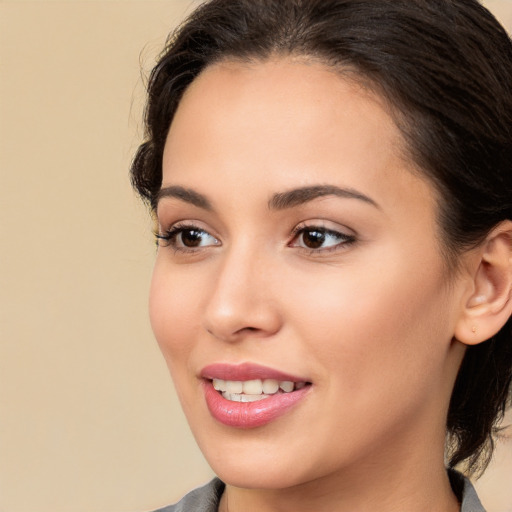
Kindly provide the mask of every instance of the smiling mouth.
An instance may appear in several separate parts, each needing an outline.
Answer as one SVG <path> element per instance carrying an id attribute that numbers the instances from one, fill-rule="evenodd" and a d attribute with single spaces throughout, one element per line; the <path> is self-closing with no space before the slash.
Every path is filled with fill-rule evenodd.
<path id="1" fill-rule="evenodd" d="M 280 381 L 273 379 L 255 379 L 242 381 L 226 380 L 215 378 L 211 380 L 214 389 L 220 393 L 224 399 L 234 402 L 255 402 L 267 399 L 278 394 L 287 394 L 302 389 L 311 383 L 303 381 L 295 382 L 286 380 Z"/>
<path id="2" fill-rule="evenodd" d="M 312 382 L 305 378 L 291 375 L 278 370 L 257 364 L 247 362 L 239 364 L 232 364 L 218 363 L 207 366 L 201 370 L 200 375 L 202 380 L 205 399 L 208 410 L 215 420 L 229 427 L 244 429 L 249 429 L 263 426 L 286 414 L 305 400 L 312 387 Z"/>

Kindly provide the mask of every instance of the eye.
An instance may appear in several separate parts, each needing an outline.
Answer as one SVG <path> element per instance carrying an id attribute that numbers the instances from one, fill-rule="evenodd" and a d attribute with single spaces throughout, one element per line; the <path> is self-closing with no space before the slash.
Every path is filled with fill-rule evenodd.
<path id="1" fill-rule="evenodd" d="M 156 235 L 158 245 L 162 246 L 171 247 L 178 251 L 180 250 L 184 251 L 198 249 L 205 247 L 220 245 L 220 241 L 205 230 L 193 225 L 183 225 L 179 224 L 174 226 L 165 233 Z"/>
<path id="2" fill-rule="evenodd" d="M 356 238 L 352 235 L 348 235 L 340 232 L 322 227 L 314 226 L 310 226 L 308 227 L 300 227 L 295 230 L 295 235 L 290 246 L 303 248 L 311 251 L 334 250 L 341 247 L 345 247 L 355 242 Z"/>

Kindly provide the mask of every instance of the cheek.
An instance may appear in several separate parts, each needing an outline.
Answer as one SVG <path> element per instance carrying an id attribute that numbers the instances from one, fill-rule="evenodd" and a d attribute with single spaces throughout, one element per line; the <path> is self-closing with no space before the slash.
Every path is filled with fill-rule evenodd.
<path id="1" fill-rule="evenodd" d="M 439 371 L 451 337 L 448 320 L 449 316 L 441 272 L 430 270 L 428 274 L 420 268 L 408 268 L 409 260 L 396 253 L 390 256 L 388 265 L 379 266 L 363 265 L 360 271 L 354 268 L 340 268 L 338 272 L 313 276 L 310 283 L 303 281 L 300 286 L 309 293 L 295 294 L 293 313 L 297 321 L 297 334 L 309 345 L 311 354 L 316 354 L 323 364 L 331 368 L 330 376 L 333 381 L 341 378 L 349 393 L 356 393 L 377 380 L 385 379 L 389 385 L 399 387 L 406 381 L 424 379 L 426 384 L 428 372 Z"/>
<path id="2" fill-rule="evenodd" d="M 180 363 L 192 348 L 191 344 L 193 339 L 191 333 L 197 329 L 199 325 L 197 310 L 199 302 L 198 292 L 200 287 L 188 284 L 184 273 L 176 270 L 166 264 L 164 257 L 159 254 L 154 268 L 150 291 L 149 308 L 150 322 L 157 341 L 169 367 L 176 365 L 170 363 Z"/>

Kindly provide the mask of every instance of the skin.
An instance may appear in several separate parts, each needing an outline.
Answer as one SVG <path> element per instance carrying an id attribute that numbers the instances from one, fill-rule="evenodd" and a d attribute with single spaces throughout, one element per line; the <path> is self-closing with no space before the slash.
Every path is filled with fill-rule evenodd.
<path id="1" fill-rule="evenodd" d="M 210 204 L 193 204 L 187 198 L 161 197 L 156 211 L 161 235 L 178 225 L 183 231 L 158 249 L 150 297 L 151 322 L 194 435 L 208 462 L 227 485 L 220 510 L 239 511 L 453 511 L 459 508 L 446 476 L 443 460 L 446 415 L 451 390 L 465 348 L 453 338 L 468 288 L 463 272 L 449 274 L 441 252 L 435 190 L 403 155 L 403 140 L 381 98 L 317 63 L 287 58 L 255 63 L 224 62 L 208 68 L 192 83 L 181 102 L 169 132 L 163 160 L 163 187 L 178 186 L 200 193 Z M 238 429 L 218 423 L 207 410 L 199 373 L 208 364 L 253 362 L 306 378 L 313 383 L 307 397 L 284 415 L 260 428 Z M 371 200 L 327 195 L 285 208 L 269 208 L 271 196 L 297 188 L 320 185 L 351 189 Z M 329 235 L 319 248 L 307 247 L 314 227 L 346 235 Z M 182 247 L 190 237 L 190 224 L 200 231 L 200 247 Z"/>

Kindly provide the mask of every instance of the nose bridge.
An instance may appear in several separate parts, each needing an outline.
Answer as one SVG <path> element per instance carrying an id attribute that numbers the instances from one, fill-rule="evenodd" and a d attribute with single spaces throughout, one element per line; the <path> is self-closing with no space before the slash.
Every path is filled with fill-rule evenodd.
<path id="1" fill-rule="evenodd" d="M 217 338 L 229 341 L 238 339 L 243 333 L 262 336 L 273 334 L 279 327 L 279 316 L 273 296 L 273 288 L 268 272 L 270 263 L 265 256 L 265 252 L 257 249 L 253 241 L 245 239 L 240 241 L 226 249 L 220 258 L 217 274 L 205 312 L 205 328 Z"/>

